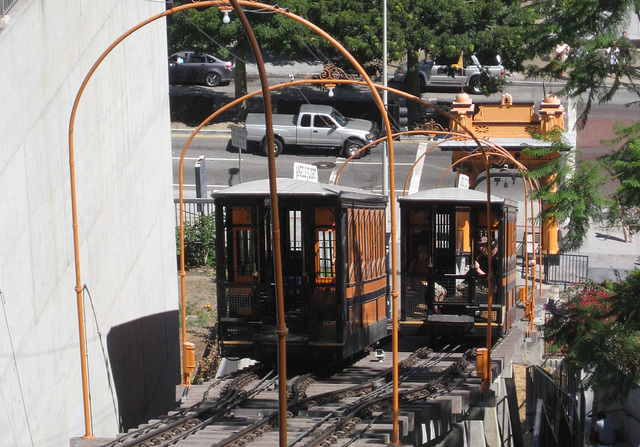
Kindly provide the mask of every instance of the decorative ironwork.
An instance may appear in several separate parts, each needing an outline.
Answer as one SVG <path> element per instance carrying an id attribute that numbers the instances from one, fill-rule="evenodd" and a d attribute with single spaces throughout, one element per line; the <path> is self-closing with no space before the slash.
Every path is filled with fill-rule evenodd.
<path id="1" fill-rule="evenodd" d="M 429 132 L 431 136 L 431 132 L 448 132 L 449 130 L 450 129 L 444 127 L 440 124 L 431 119 L 431 120 L 425 123 L 420 126 L 420 129 Z"/>
<path id="2" fill-rule="evenodd" d="M 325 79 L 329 80 L 338 79 L 355 79 L 359 77 L 358 75 L 354 74 L 351 75 L 346 73 L 342 68 L 338 67 L 330 62 L 324 64 L 324 68 L 320 75 L 319 74 L 320 79 Z"/>

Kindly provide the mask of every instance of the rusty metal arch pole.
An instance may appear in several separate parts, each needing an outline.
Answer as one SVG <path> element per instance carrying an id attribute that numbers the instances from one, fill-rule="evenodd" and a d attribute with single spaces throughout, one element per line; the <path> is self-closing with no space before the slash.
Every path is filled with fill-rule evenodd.
<path id="1" fill-rule="evenodd" d="M 76 290 L 78 314 L 85 427 L 85 437 L 91 437 L 91 426 L 90 417 L 85 338 L 85 330 L 82 317 L 83 313 L 81 273 L 79 259 L 79 243 L 77 217 L 77 201 L 75 175 L 74 142 L 73 135 L 75 124 L 75 119 L 80 99 L 89 81 L 98 67 L 110 52 L 127 37 L 139 29 L 156 20 L 176 13 L 183 10 L 213 6 L 228 6 L 233 3 L 234 8 L 240 9 L 240 5 L 248 6 L 254 8 L 270 9 L 274 12 L 287 16 L 303 24 L 328 40 L 354 65 L 372 91 L 375 101 L 381 112 L 388 137 L 390 156 L 390 181 L 394 182 L 393 144 L 389 119 L 383 102 L 369 77 L 364 70 L 345 48 L 325 32 L 313 24 L 290 12 L 273 6 L 245 0 L 210 0 L 178 6 L 164 11 L 147 19 L 125 32 L 110 45 L 100 56 L 93 65 L 85 77 L 77 93 L 72 109 L 69 126 L 69 156 L 73 229 L 76 282 Z M 393 410 L 393 443 L 398 445 L 398 372 L 397 349 L 398 340 L 397 325 L 397 263 L 395 247 L 392 246 L 393 284 L 392 296 L 393 304 L 394 375 Z M 393 241 L 395 241 L 395 200 L 393 188 L 390 195 L 392 225 L 391 232 Z M 182 298 L 184 302 L 185 279 L 182 275 L 181 282 Z M 181 250 L 183 251 L 183 228 L 181 224 Z M 183 342 L 186 338 L 186 328 L 183 326 Z M 180 215 L 183 216 L 182 199 L 180 205 Z M 271 138 L 270 145 L 273 152 L 273 142 Z"/>
<path id="2" fill-rule="evenodd" d="M 274 259 L 274 268 L 276 292 L 277 322 L 276 329 L 278 373 L 278 387 L 279 402 L 278 409 L 279 431 L 279 446 L 287 447 L 287 411 L 286 398 L 287 394 L 286 347 L 286 339 L 288 332 L 285 321 L 281 250 L 281 242 L 275 159 L 272 111 L 268 82 L 263 58 L 253 30 L 237 0 L 229 0 L 240 20 L 255 57 L 262 89 L 265 112 L 265 122 L 268 152 L 268 165 L 270 192 L 270 197 L 272 208 L 271 216 L 272 224 L 272 247 Z"/>
<path id="3" fill-rule="evenodd" d="M 390 248 L 392 260 L 392 333 L 393 355 L 393 395 L 392 402 L 393 421 L 391 445 L 399 445 L 398 417 L 399 413 L 399 398 L 398 394 L 399 388 L 398 351 L 398 303 L 397 270 L 397 257 L 395 243 L 396 239 L 395 210 L 395 192 L 393 186 L 389 190 L 389 197 L 391 220 L 391 244 Z M 395 184 L 394 150 L 391 136 L 392 132 L 390 123 L 385 105 L 369 76 L 362 67 L 344 47 L 330 35 L 312 23 L 296 15 L 272 6 L 268 6 L 275 11 L 293 19 L 303 24 L 327 40 L 355 67 L 370 89 L 375 102 L 381 113 L 384 122 L 389 148 L 389 181 L 391 185 Z"/>

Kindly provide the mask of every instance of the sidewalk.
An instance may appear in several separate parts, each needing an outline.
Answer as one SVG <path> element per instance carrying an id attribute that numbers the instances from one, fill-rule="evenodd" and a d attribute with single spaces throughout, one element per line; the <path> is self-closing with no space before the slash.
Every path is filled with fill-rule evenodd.
<path id="1" fill-rule="evenodd" d="M 581 248 L 574 254 L 577 254 L 589 256 L 589 278 L 595 281 L 601 281 L 605 279 L 616 279 L 616 270 L 624 279 L 627 271 L 640 267 L 636 262 L 640 253 L 640 238 L 637 234 L 632 242 L 625 242 L 622 229 L 618 228 L 607 229 L 600 225 L 592 224 L 587 234 L 585 242 Z M 561 234 L 566 234 L 566 230 L 561 229 Z"/>

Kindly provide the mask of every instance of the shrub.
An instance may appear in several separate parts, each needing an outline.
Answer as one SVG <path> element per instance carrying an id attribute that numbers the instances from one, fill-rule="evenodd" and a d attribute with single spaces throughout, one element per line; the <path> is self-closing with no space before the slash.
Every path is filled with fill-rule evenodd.
<path id="1" fill-rule="evenodd" d="M 184 224 L 184 233 L 185 268 L 201 267 L 207 265 L 213 267 L 215 266 L 215 242 L 216 238 L 215 231 L 215 219 L 213 213 L 212 215 L 204 216 L 190 224 Z M 180 251 L 180 233 L 179 228 L 176 231 L 176 252 L 179 261 Z"/>

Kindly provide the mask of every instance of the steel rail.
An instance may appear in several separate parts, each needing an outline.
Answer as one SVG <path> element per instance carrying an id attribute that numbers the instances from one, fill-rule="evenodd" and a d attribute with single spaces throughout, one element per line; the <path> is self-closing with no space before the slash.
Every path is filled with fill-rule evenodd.
<path id="1" fill-rule="evenodd" d="M 104 447 L 129 447 L 144 446 L 148 442 L 152 442 L 153 446 L 169 445 L 203 428 L 214 421 L 216 416 L 224 415 L 228 407 L 238 400 L 243 398 L 247 399 L 263 389 L 262 385 L 273 372 L 262 379 L 260 383 L 247 393 L 239 391 L 257 376 L 253 373 L 246 373 L 235 379 L 221 391 L 222 398 L 217 400 L 213 403 L 203 405 L 203 400 L 177 414 L 148 426 L 143 427 L 133 432 L 130 432 L 108 444 Z M 163 444 L 164 441 L 170 441 L 170 444 Z M 208 418 L 203 422 L 202 417 Z"/>

